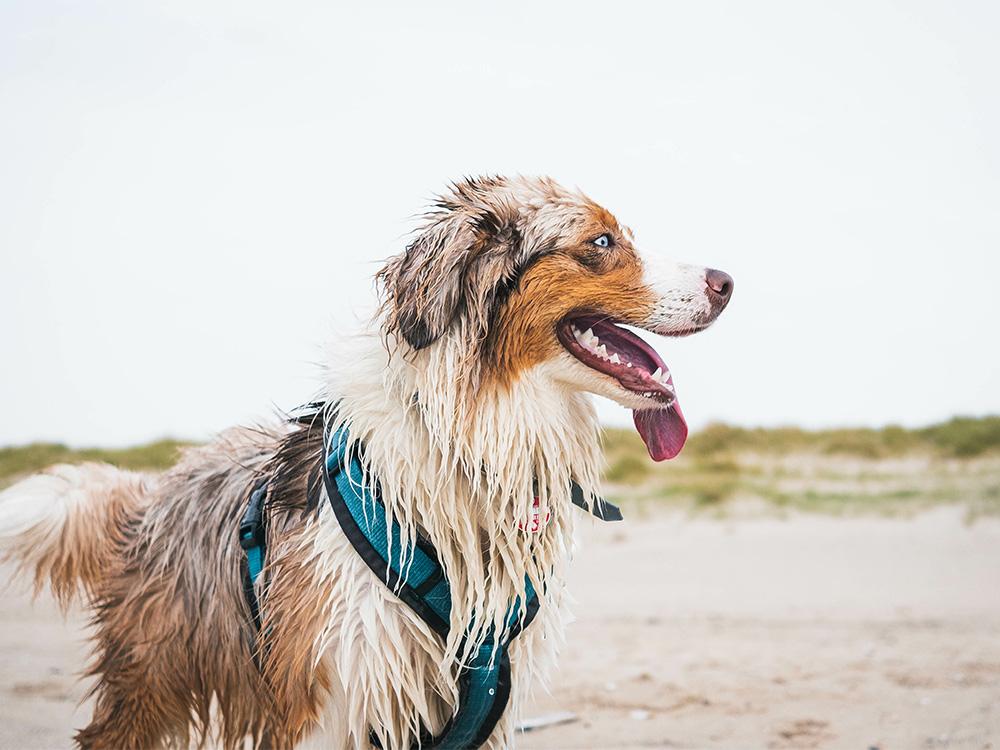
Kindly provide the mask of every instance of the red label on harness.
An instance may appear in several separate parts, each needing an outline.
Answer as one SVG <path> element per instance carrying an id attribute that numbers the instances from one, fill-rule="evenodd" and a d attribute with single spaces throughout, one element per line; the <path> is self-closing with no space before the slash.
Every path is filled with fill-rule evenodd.
<path id="1" fill-rule="evenodd" d="M 523 531 L 534 534 L 540 532 L 544 525 L 548 523 L 551 514 L 548 512 L 545 513 L 543 519 L 540 510 L 540 501 L 538 497 L 534 497 L 531 515 L 528 523 L 522 522 L 518 523 L 518 528 Z"/>

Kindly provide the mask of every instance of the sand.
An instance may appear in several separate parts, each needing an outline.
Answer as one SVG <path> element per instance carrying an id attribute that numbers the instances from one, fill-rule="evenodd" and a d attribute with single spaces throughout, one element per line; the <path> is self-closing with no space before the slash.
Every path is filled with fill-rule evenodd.
<path id="1" fill-rule="evenodd" d="M 568 710 L 579 720 L 523 734 L 520 748 L 881 748 L 1000 748 L 1000 519 L 982 519 L 969 526 L 956 508 L 940 508 L 913 519 L 839 518 L 822 516 L 720 520 L 666 515 L 586 528 L 571 577 L 578 619 L 572 626 L 550 694 L 538 696 L 526 713 L 530 717 Z M 88 706 L 76 707 L 86 689 L 75 678 L 86 658 L 81 615 L 73 612 L 65 624 L 49 600 L 30 603 L 28 597 L 9 591 L 0 596 L 0 748 L 67 748 L 73 729 L 87 722 Z"/>

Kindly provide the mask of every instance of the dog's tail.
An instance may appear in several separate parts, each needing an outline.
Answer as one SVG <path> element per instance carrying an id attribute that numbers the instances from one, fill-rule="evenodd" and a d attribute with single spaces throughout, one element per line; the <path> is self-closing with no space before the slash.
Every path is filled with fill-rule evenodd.
<path id="1" fill-rule="evenodd" d="M 115 551 L 126 539 L 132 522 L 137 520 L 150 495 L 150 478 L 103 464 L 89 463 L 80 465 L 60 465 L 23 480 L 0 493 L 0 559 L 13 561 L 18 564 L 20 573 L 33 576 L 36 593 L 47 584 L 64 607 L 81 591 L 93 593 L 115 558 Z"/>

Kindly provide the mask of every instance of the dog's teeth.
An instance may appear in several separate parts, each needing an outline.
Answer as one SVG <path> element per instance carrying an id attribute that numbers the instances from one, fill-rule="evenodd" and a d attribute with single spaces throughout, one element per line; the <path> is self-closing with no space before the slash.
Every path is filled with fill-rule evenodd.
<path id="1" fill-rule="evenodd" d="M 610 362 L 617 364 L 621 364 L 621 361 L 618 354 L 617 353 L 613 353 L 610 358 Z"/>
<path id="2" fill-rule="evenodd" d="M 592 329 L 588 328 L 582 335 L 582 342 L 588 345 L 592 342 L 596 341 L 597 337 L 593 333 Z"/>
<path id="3" fill-rule="evenodd" d="M 597 349 L 598 354 L 603 358 L 607 359 L 608 357 L 607 351 L 605 345 L 600 345 Z"/>
<path id="4" fill-rule="evenodd" d="M 659 380 L 662 373 L 662 368 L 658 367 L 652 374 L 651 378 L 658 381 Z"/>
<path id="5" fill-rule="evenodd" d="M 632 363 L 627 361 L 626 366 L 629 368 L 633 367 Z"/>

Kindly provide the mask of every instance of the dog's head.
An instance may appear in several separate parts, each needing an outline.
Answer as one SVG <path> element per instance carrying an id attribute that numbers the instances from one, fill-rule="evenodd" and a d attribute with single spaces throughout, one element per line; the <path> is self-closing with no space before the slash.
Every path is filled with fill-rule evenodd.
<path id="1" fill-rule="evenodd" d="M 618 325 L 626 324 L 667 336 L 684 336 L 707 328 L 728 304 L 733 288 L 732 278 L 720 271 L 675 263 L 638 250 L 631 231 L 606 210 L 580 193 L 568 191 L 550 179 L 502 178 L 466 179 L 438 200 L 423 229 L 402 255 L 392 258 L 378 276 L 385 289 L 384 317 L 386 333 L 416 351 L 437 345 L 442 339 L 459 342 L 477 388 L 490 384 L 509 385 L 523 373 L 540 365 L 561 385 L 602 395 L 634 410 L 635 423 L 654 460 L 674 457 L 683 445 L 687 431 L 668 368 L 657 353 L 639 337 Z"/>

